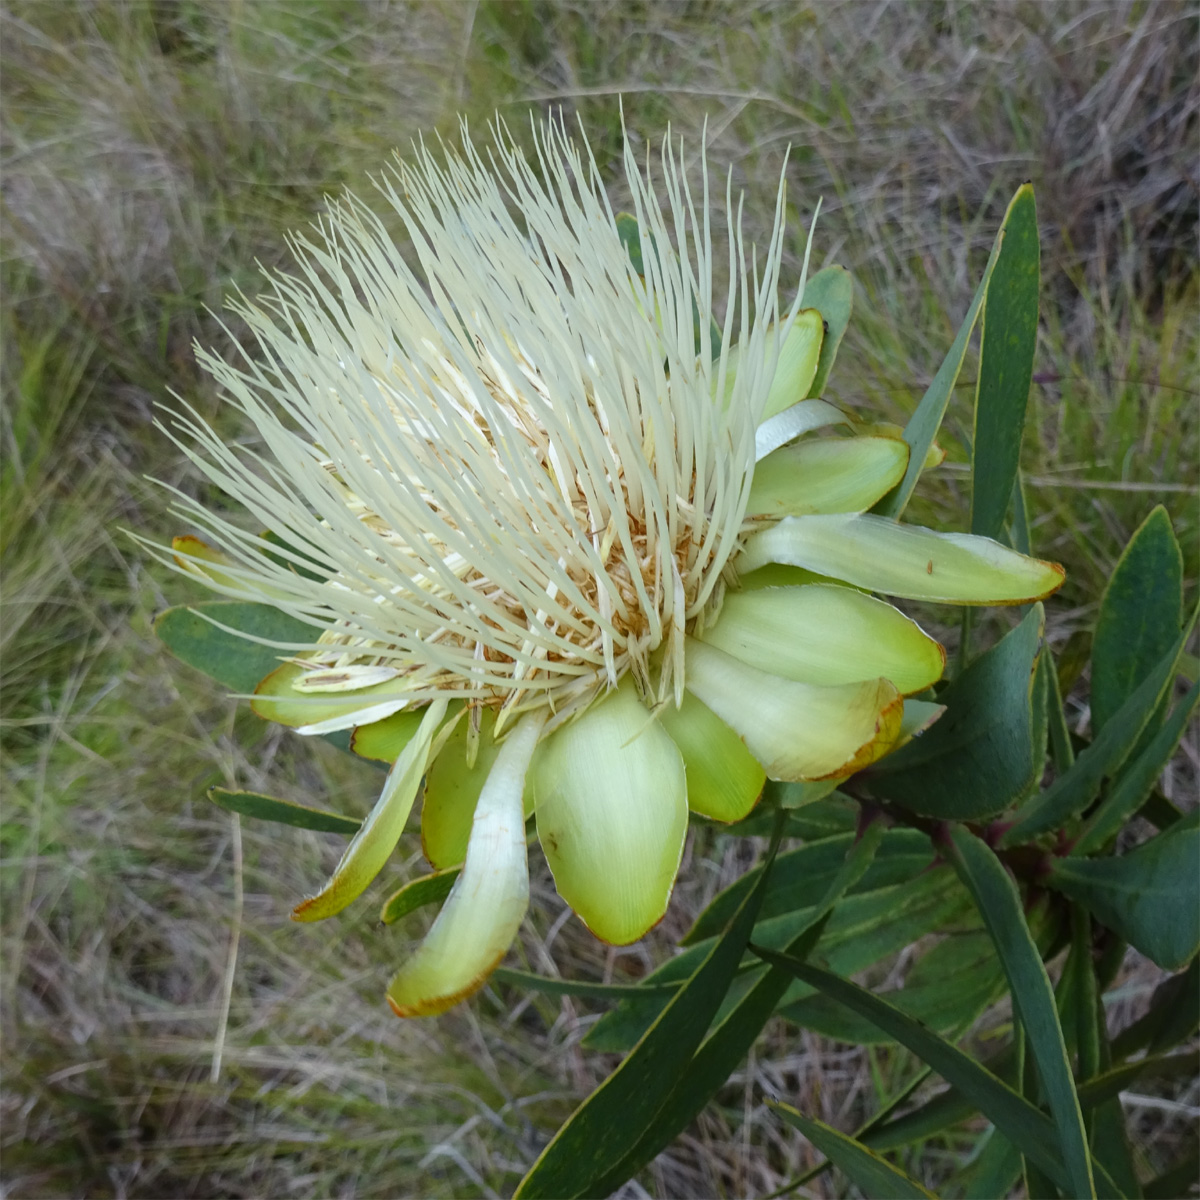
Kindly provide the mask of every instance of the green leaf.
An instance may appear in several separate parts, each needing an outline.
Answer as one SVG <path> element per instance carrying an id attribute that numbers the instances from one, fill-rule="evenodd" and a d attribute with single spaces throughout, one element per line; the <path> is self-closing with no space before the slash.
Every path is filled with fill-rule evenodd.
<path id="1" fill-rule="evenodd" d="M 1109 581 L 1101 603 L 1092 649 L 1091 702 L 1092 729 L 1099 734 L 1137 687 L 1167 653 L 1178 635 L 1183 613 L 1182 556 L 1164 507 L 1156 507 L 1130 539 Z"/>
<path id="2" fill-rule="evenodd" d="M 947 710 L 930 729 L 876 764 L 861 776 L 872 794 L 897 802 L 919 814 L 942 819 L 965 820 L 990 816 L 1011 804 L 1030 787 L 1034 775 L 1031 704 L 1032 677 L 1044 619 L 1040 605 L 1035 605 L 1015 629 L 975 661 L 937 697 Z"/>
<path id="3" fill-rule="evenodd" d="M 1014 1005 L 1026 1033 L 1057 1130 L 1072 1196 L 1094 1197 L 1095 1187 L 1083 1120 L 1052 989 L 1042 959 L 1024 918 L 1022 900 L 1012 879 L 988 845 L 962 827 L 952 830 L 947 854 L 972 895 L 995 944 L 1010 985 Z M 1054 1176 L 1045 1163 L 1035 1159 L 1039 1167 Z"/>
<path id="4" fill-rule="evenodd" d="M 1194 809 L 1172 828 L 1120 857 L 1088 859 L 1074 857 L 1054 859 L 1046 883 L 1084 905 L 1100 920 L 1161 967 L 1175 969 L 1183 966 L 1200 948 L 1200 812 Z"/>
<path id="5" fill-rule="evenodd" d="M 1118 1095 L 1139 1079 L 1156 1078 L 1188 1078 L 1196 1076 L 1200 1063 L 1194 1050 L 1186 1053 L 1148 1057 L 1112 1068 L 1081 1084 L 1079 1090 L 1080 1102 L 1090 1108 L 1098 1106 Z"/>
<path id="6" fill-rule="evenodd" d="M 795 976 L 872 1021 L 949 1081 L 1026 1155 L 1034 1160 L 1065 1187 L 1069 1181 L 1059 1154 L 1054 1126 L 1050 1119 L 982 1065 L 886 1001 L 855 984 L 821 968 L 791 960 L 784 956 L 754 945 L 753 950 L 768 962 L 788 968 Z"/>
<path id="7" fill-rule="evenodd" d="M 1153 1054 L 1170 1048 L 1190 1038 L 1200 1027 L 1200 958 L 1194 958 L 1184 971 L 1162 982 L 1155 990 L 1147 1013 L 1120 1033 L 1113 1041 L 1112 1052 L 1115 1057 L 1123 1058 L 1144 1049 Z"/>
<path id="8" fill-rule="evenodd" d="M 362 826 L 360 819 L 301 805 L 294 802 L 261 794 L 213 787 L 206 792 L 210 800 L 226 810 L 244 816 L 321 832 L 331 832 L 352 835 Z"/>
<path id="9" fill-rule="evenodd" d="M 869 1197 L 903 1200 L 934 1197 L 931 1192 L 858 1141 L 819 1121 L 807 1118 L 790 1106 L 768 1101 L 769 1107 L 787 1122 L 800 1130 L 809 1141 L 828 1158 Z"/>
<path id="10" fill-rule="evenodd" d="M 678 1075 L 691 1060 L 725 994 L 747 944 L 768 878 L 766 873 L 742 903 L 726 931 L 620 1065 L 567 1120 L 521 1181 L 514 1196 L 525 1200 L 567 1198 L 595 1194 L 596 1185 L 648 1130 L 669 1098 Z M 768 856 L 773 858 L 779 842 L 778 832 Z"/>
<path id="11" fill-rule="evenodd" d="M 410 880 L 385 900 L 380 912 L 380 921 L 385 924 L 391 924 L 419 908 L 442 901 L 448 896 L 461 871 L 461 867 L 456 866 Z"/>
<path id="12" fill-rule="evenodd" d="M 834 969 L 851 975 L 933 931 L 945 928 L 969 911 L 970 899 L 946 869 L 927 870 L 906 883 L 845 897 L 831 916 L 820 943 L 820 952 Z M 617 1051 L 629 1048 L 663 1008 L 661 1000 L 650 998 L 624 1001 L 593 1026 L 583 1044 L 594 1050 Z M 809 907 L 758 921 L 753 934 L 756 941 L 781 950 L 797 933 L 811 924 L 815 909 Z M 694 945 L 660 966 L 646 980 L 654 985 L 687 976 L 708 949 L 709 942 Z M 791 1004 L 809 993 L 799 984 L 784 997 L 783 1004 Z"/>
<path id="13" fill-rule="evenodd" d="M 1126 766 L 1085 824 L 1082 832 L 1072 848 L 1072 855 L 1087 855 L 1099 850 L 1122 829 L 1131 815 L 1141 807 L 1173 755 L 1200 703 L 1200 683 L 1196 683 L 1175 707 L 1171 714 L 1133 761 Z"/>
<path id="14" fill-rule="evenodd" d="M 903 987 L 883 994 L 887 1000 L 934 1031 L 943 1032 L 968 1028 L 989 1005 L 997 1000 L 1004 989 L 1004 976 L 987 934 L 983 930 L 949 935 L 913 964 Z M 780 1015 L 801 1027 L 838 1041 L 862 1045 L 891 1040 L 874 1024 L 820 993 L 780 1009 Z"/>
<path id="15" fill-rule="evenodd" d="M 1032 184 L 1026 183 L 1015 194 L 1006 213 L 1002 242 L 986 290 L 982 313 L 981 346 L 972 442 L 972 474 L 971 533 L 998 539 L 1002 532 L 1017 473 L 1037 337 L 1040 263 L 1036 208 Z"/>
<path id="16" fill-rule="evenodd" d="M 816 904 L 836 875 L 855 840 L 855 835 L 848 833 L 822 839 L 779 855 L 771 869 L 770 878 L 759 915 L 759 921 Z M 870 891 L 914 878 L 933 863 L 935 856 L 927 836 L 916 830 L 895 828 L 884 833 L 873 864 L 854 891 Z M 747 872 L 713 899 L 679 943 L 683 946 L 694 945 L 719 933 L 762 873 L 762 867 Z"/>
<path id="17" fill-rule="evenodd" d="M 1053 784 L 1027 805 L 1001 841 L 1004 846 L 1012 845 L 1061 826 L 1095 799 L 1105 779 L 1113 776 L 1126 760 L 1174 678 L 1178 657 L 1195 621 L 1194 614 L 1192 620 L 1147 676 L 1069 769 L 1055 780 Z"/>
<path id="18" fill-rule="evenodd" d="M 155 633 L 175 657 L 208 675 L 232 691 L 245 694 L 252 693 L 257 684 L 280 665 L 281 659 L 296 651 L 313 645 L 318 637 L 318 628 L 294 618 L 269 605 L 228 601 L 206 601 L 197 604 L 168 608 L 154 622 Z M 241 631 L 251 637 L 240 637 L 229 629 Z M 263 641 L 282 645 L 266 645 Z"/>
<path id="19" fill-rule="evenodd" d="M 772 969 L 727 1013 L 697 1051 L 696 1056 L 678 1080 L 670 1098 L 645 1136 L 595 1187 L 598 1194 L 610 1193 L 663 1149 L 696 1118 L 748 1052 L 789 985 L 791 976 L 784 970 Z M 788 944 L 785 952 L 802 961 L 814 948 L 837 901 L 863 876 L 877 851 L 885 829 L 876 822 L 850 847 L 841 866 L 816 907 L 814 916 Z"/>
<path id="20" fill-rule="evenodd" d="M 835 359 L 851 316 L 853 300 L 853 279 L 845 267 L 833 265 L 818 272 L 806 281 L 802 303 L 805 307 L 818 309 L 824 321 L 825 330 L 815 376 L 808 391 L 807 398 L 819 398 L 824 391 Z"/>
<path id="21" fill-rule="evenodd" d="M 1059 1013 L 1068 1050 L 1075 1053 L 1077 1061 L 1077 1078 L 1087 1080 L 1100 1071 L 1100 1055 L 1098 1017 L 1099 1013 L 1095 972 L 1092 954 L 1091 924 L 1087 912 L 1077 905 L 1071 905 L 1071 941 L 1067 957 L 1056 991 Z"/>
<path id="22" fill-rule="evenodd" d="M 924 466 L 926 454 L 933 443 L 945 413 L 948 402 L 962 365 L 970 338 L 982 307 L 989 283 L 1003 244 L 1006 229 L 1002 226 L 995 240 L 984 274 L 951 347 L 904 430 L 904 438 L 910 446 L 910 457 L 905 476 L 897 486 L 876 505 L 873 511 L 883 516 L 898 518 L 903 512 Z"/>

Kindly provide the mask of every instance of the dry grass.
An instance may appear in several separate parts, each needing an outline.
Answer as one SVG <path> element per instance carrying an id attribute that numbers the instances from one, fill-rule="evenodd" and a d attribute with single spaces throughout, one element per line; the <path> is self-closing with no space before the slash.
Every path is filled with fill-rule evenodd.
<path id="1" fill-rule="evenodd" d="M 332 838 L 237 825 L 202 799 L 208 784 L 236 784 L 365 810 L 379 782 L 372 768 L 266 728 L 163 655 L 149 633 L 152 614 L 183 593 L 139 560 L 120 528 L 173 534 L 145 474 L 201 488 L 149 422 L 172 388 L 227 424 L 191 353 L 192 339 L 223 344 L 209 307 L 284 258 L 283 235 L 421 130 L 453 130 L 458 109 L 478 124 L 497 110 L 518 127 L 530 109 L 580 115 L 609 174 L 620 144 L 619 95 L 631 131 L 655 138 L 669 122 L 695 146 L 707 116 L 710 162 L 747 190 L 749 227 L 764 230 L 785 146 L 797 228 L 791 271 L 816 197 L 825 198 L 816 255 L 851 267 L 859 281 L 856 318 L 833 379 L 839 400 L 899 420 L 913 407 L 954 332 L 1008 196 L 1024 178 L 1035 180 L 1044 237 L 1045 309 L 1027 456 L 1039 549 L 1067 562 L 1072 581 L 1050 616 L 1054 646 L 1087 627 L 1119 549 L 1154 502 L 1166 502 L 1186 551 L 1189 604 L 1197 591 L 1197 261 L 1197 9 L 1189 3 L 924 4 L 715 2 L 411 3 L 274 2 L 10 3 L 3 13 L 3 218 L 2 719 L 4 962 L 3 1189 L 15 1196 L 488 1195 L 509 1191 L 552 1129 L 612 1063 L 578 1048 L 593 1009 L 496 988 L 437 1022 L 393 1022 L 381 989 L 407 933 L 373 927 L 369 908 L 319 929 L 290 926 L 285 911 L 337 858 Z M 902 1051 L 851 1049 L 775 1025 L 714 1107 L 624 1195 L 765 1195 L 814 1162 L 809 1146 L 768 1117 L 762 1098 L 776 1090 L 848 1129 L 915 1069 Z M 661 958 L 709 896 L 748 866 L 755 848 L 706 835 L 697 841 L 667 922 L 641 946 L 606 954 L 565 913 L 541 867 L 522 949 L 532 968 L 598 978 L 636 977 Z M 1195 1133 L 1177 1110 L 1139 1106 L 1135 1128 L 1155 1166 Z M 961 528 L 965 477 L 951 470 L 920 498 L 917 514 Z M 918 1149 L 916 1166 L 935 1181 L 972 1135 Z M 947 429 L 953 458 L 964 463 L 970 368 Z M 1133 963 L 1119 1005 L 1144 1004 L 1154 971 Z M 1086 679 L 1071 699 L 1074 722 L 1086 723 Z M 835 1195 L 827 1176 L 797 1194 Z"/>

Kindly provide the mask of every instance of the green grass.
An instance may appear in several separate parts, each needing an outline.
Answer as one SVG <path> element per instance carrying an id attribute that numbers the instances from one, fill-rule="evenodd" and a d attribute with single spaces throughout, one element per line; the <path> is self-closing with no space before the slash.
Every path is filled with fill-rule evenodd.
<path id="1" fill-rule="evenodd" d="M 747 228 L 762 241 L 785 148 L 795 231 L 784 279 L 795 279 L 813 206 L 823 196 L 814 263 L 845 262 L 857 277 L 856 314 L 832 380 L 836 399 L 878 419 L 904 420 L 957 329 L 1008 196 L 1032 177 L 1043 229 L 1044 308 L 1025 459 L 1038 550 L 1067 564 L 1070 582 L 1048 613 L 1053 645 L 1088 627 L 1120 547 L 1156 502 L 1166 503 L 1184 548 L 1190 603 L 1196 599 L 1200 344 L 1194 215 L 1195 13 L 1186 4 L 1082 5 L 513 2 L 395 5 L 271 0 L 11 3 L 0 18 L 5 136 L 0 504 L 3 977 L 3 1158 L 12 1196 L 477 1195 L 509 1192 L 548 1134 L 610 1064 L 577 1048 L 592 1009 L 496 988 L 437 1022 L 394 1022 L 381 1002 L 389 968 L 425 917 L 398 931 L 377 928 L 370 904 L 318 929 L 291 926 L 285 913 L 337 860 L 336 838 L 236 825 L 202 798 L 214 782 L 367 810 L 379 783 L 374 768 L 267 728 L 161 652 L 150 631 L 152 616 L 186 589 L 140 557 L 124 529 L 164 538 L 178 532 L 147 474 L 191 490 L 205 487 L 152 423 L 156 406 L 179 393 L 233 436 L 238 430 L 194 362 L 192 342 L 229 347 L 214 312 L 233 288 L 256 289 L 259 268 L 288 262 L 284 238 L 346 184 L 369 193 L 368 175 L 421 131 L 454 136 L 460 110 L 478 130 L 497 112 L 518 131 L 531 111 L 581 118 L 619 205 L 620 97 L 629 131 L 653 142 L 669 124 L 695 148 L 707 116 L 710 166 L 747 193 Z M 765 1195 L 812 1162 L 810 1148 L 764 1113 L 763 1085 L 846 1128 L 914 1070 L 902 1053 L 844 1048 L 774 1025 L 751 1061 L 681 1143 L 642 1176 L 651 1195 Z M 542 864 L 521 952 L 534 969 L 636 977 L 661 958 L 709 896 L 752 861 L 754 847 L 698 836 L 664 926 L 640 946 L 609 954 L 564 913 Z M 915 517 L 962 529 L 973 366 L 968 362 L 944 431 L 952 462 L 917 495 Z M 1187 1135 L 1182 1117 L 1147 1112 L 1137 1126 L 1152 1162 Z M 935 1183 L 966 1138 L 928 1146 L 910 1166 Z M 1131 966 L 1129 1003 L 1143 1002 L 1154 975 Z M 1086 678 L 1071 697 L 1073 719 L 1086 719 Z M 1166 783 L 1184 796 L 1186 763 Z"/>

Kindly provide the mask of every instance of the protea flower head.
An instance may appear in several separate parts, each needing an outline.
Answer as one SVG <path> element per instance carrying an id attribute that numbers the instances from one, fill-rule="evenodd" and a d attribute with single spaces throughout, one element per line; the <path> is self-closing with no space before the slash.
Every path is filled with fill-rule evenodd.
<path id="1" fill-rule="evenodd" d="M 277 645 L 282 665 L 258 686 L 255 711 L 309 735 L 351 729 L 357 752 L 392 763 L 381 795 L 325 886 L 293 911 L 302 922 L 332 916 L 360 895 L 391 855 L 425 778 L 421 836 L 435 868 L 462 868 L 429 934 L 392 979 L 388 1000 L 401 1016 L 440 1012 L 479 987 L 513 941 L 528 901 L 525 821 L 531 815 L 559 892 L 596 935 L 618 945 L 636 940 L 664 915 L 683 850 L 689 811 L 730 822 L 752 809 L 766 780 L 840 779 L 884 755 L 939 710 L 903 700 L 941 677 L 942 647 L 873 592 L 960 604 L 1026 601 L 1054 590 L 1062 571 L 982 539 L 918 530 L 866 512 L 905 472 L 909 448 L 896 434 L 812 437 L 847 420 L 811 391 L 822 342 L 821 313 L 777 304 L 785 194 L 761 265 L 742 243 L 738 210 L 727 195 L 728 296 L 716 298 L 708 184 L 694 196 L 678 148 L 662 143 L 660 192 L 626 145 L 625 165 L 641 247 L 633 258 L 590 158 L 556 127 L 535 128 L 536 166 L 500 128 L 485 162 L 464 130 L 462 149 L 437 160 L 422 145 L 378 184 L 412 240 L 411 266 L 375 216 L 353 197 L 332 206 L 316 237 L 294 239 L 300 276 L 275 278 L 269 299 L 236 305 L 262 352 L 237 366 L 205 353 L 202 361 L 258 432 L 259 446 L 231 446 L 195 415 L 178 417 L 175 436 L 212 482 L 266 527 L 272 543 L 181 495 L 178 508 L 212 540 L 177 539 L 174 560 L 224 596 L 268 603 L 312 626 L 311 642 Z"/>

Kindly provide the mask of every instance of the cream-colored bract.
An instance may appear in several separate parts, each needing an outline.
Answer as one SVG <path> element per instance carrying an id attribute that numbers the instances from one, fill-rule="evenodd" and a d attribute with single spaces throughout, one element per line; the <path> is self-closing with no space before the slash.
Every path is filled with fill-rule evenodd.
<path id="1" fill-rule="evenodd" d="M 394 849 L 423 774 L 425 850 L 438 869 L 464 868 L 431 934 L 393 979 L 389 1000 L 401 1016 L 439 1012 L 480 987 L 515 935 L 528 895 L 522 822 L 532 812 L 559 891 L 598 936 L 620 944 L 640 937 L 665 911 L 683 850 L 688 811 L 735 822 L 755 805 L 765 778 L 835 781 L 879 758 L 941 715 L 938 705 L 902 698 L 936 683 L 945 658 L 940 646 L 889 605 L 856 589 L 972 604 L 1036 599 L 1057 587 L 1062 572 L 982 539 L 910 529 L 866 514 L 905 470 L 908 446 L 890 435 L 844 438 L 855 427 L 840 410 L 811 395 L 825 336 L 821 313 L 777 303 L 783 242 L 784 187 L 762 264 L 747 252 L 728 184 L 725 193 L 729 296 L 713 296 L 714 253 L 707 174 L 696 197 L 685 174 L 683 146 L 662 143 L 658 185 L 625 144 L 626 177 L 641 243 L 637 267 L 590 158 L 556 126 L 533 127 L 533 164 L 500 126 L 485 160 L 463 129 L 462 148 L 435 158 L 422 144 L 378 183 L 412 250 L 402 254 L 379 219 L 353 196 L 333 205 L 314 238 L 295 238 L 299 277 L 275 277 L 269 298 L 235 305 L 259 344 L 238 366 L 206 353 L 201 359 L 257 432 L 258 444 L 231 447 L 192 410 L 176 418 L 173 435 L 212 482 L 267 528 L 270 543 L 177 492 L 177 509 L 216 543 L 189 536 L 156 553 L 224 596 L 269 604 L 313 626 L 311 643 L 275 644 L 282 664 L 257 686 L 253 710 L 308 735 L 351 729 L 357 751 L 393 764 L 384 792 L 326 885 L 293 913 L 305 921 L 335 914 L 363 892 Z M 793 572 L 737 597 L 739 576 L 775 562 Z"/>

